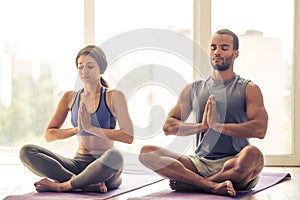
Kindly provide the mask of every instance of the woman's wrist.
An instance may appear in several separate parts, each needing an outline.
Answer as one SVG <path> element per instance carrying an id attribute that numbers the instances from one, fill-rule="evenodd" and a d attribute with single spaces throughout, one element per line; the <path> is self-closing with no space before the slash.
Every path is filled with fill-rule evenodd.
<path id="1" fill-rule="evenodd" d="M 80 130 L 79 127 L 74 127 L 74 135 L 78 134 L 79 132 L 80 134 Z"/>

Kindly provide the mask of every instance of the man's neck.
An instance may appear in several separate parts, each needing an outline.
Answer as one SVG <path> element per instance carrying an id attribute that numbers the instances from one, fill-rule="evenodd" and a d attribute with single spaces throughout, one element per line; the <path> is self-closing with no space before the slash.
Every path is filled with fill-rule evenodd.
<path id="1" fill-rule="evenodd" d="M 234 72 L 232 70 L 228 70 L 224 71 L 213 70 L 212 76 L 215 81 L 224 82 L 225 82 L 232 79 L 234 76 Z"/>

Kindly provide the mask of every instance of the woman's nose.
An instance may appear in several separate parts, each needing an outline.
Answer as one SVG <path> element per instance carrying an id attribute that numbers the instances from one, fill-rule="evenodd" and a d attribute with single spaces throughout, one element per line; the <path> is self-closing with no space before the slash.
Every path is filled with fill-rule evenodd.
<path id="1" fill-rule="evenodd" d="M 87 68 L 84 66 L 82 70 L 83 71 L 81 72 L 85 74 L 87 72 Z"/>

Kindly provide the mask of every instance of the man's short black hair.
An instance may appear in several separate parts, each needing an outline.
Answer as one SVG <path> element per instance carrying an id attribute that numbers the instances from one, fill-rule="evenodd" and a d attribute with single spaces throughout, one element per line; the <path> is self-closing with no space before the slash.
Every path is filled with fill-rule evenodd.
<path id="1" fill-rule="evenodd" d="M 222 30 L 218 30 L 215 34 L 222 34 L 231 35 L 233 38 L 233 48 L 234 50 L 238 50 L 239 48 L 239 41 L 238 37 L 235 33 L 228 29 L 220 29 Z"/>

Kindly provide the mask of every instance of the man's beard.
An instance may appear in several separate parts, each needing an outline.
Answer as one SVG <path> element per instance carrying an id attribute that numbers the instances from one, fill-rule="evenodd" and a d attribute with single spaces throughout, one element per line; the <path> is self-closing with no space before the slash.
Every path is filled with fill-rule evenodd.
<path id="1" fill-rule="evenodd" d="M 220 71 L 226 71 L 231 65 L 231 63 L 233 59 L 233 53 L 231 56 L 226 59 L 224 57 L 223 60 L 221 64 L 214 64 L 213 58 L 211 58 L 211 64 L 214 69 Z"/>

